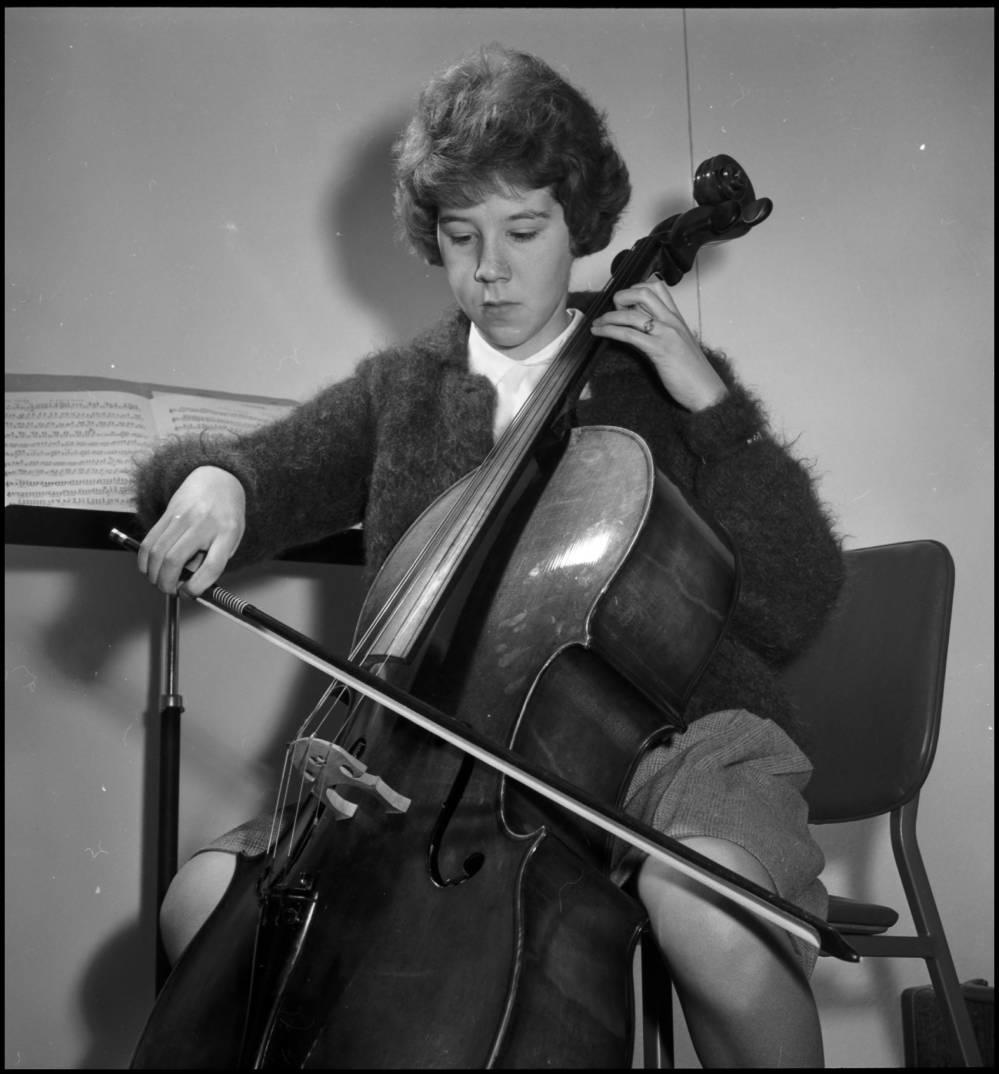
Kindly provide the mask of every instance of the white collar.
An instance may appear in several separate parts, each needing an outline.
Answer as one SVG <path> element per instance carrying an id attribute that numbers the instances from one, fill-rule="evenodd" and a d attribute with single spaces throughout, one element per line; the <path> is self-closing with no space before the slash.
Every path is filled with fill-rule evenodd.
<path id="1" fill-rule="evenodd" d="M 579 310 L 569 309 L 570 320 L 568 325 L 557 338 L 526 359 L 518 360 L 510 358 L 487 342 L 473 323 L 470 327 L 468 346 L 469 368 L 470 372 L 485 375 L 495 386 L 515 367 L 521 368 L 547 365 L 561 348 L 575 326 L 580 315 Z"/>

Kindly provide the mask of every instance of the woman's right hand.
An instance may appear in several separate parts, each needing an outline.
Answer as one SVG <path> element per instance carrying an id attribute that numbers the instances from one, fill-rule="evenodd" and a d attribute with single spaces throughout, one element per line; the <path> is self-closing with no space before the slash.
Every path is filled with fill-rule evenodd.
<path id="1" fill-rule="evenodd" d="M 231 472 L 212 466 L 201 466 L 192 471 L 175 492 L 162 516 L 148 532 L 138 552 L 138 567 L 150 581 L 166 594 L 176 593 L 183 568 L 187 567 L 195 572 L 183 585 L 183 591 L 196 598 L 220 577 L 227 563 L 238 547 L 245 530 L 245 492 L 241 483 Z"/>

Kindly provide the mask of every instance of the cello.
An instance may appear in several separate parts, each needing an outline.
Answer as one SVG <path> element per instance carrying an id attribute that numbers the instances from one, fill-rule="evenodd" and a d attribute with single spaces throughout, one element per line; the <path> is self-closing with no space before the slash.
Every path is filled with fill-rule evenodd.
<path id="1" fill-rule="evenodd" d="M 689 269 L 700 246 L 744 235 L 771 212 L 732 158 L 715 157 L 697 169 L 694 210 L 670 219 L 614 262 L 612 279 L 516 418 L 481 465 L 426 509 L 387 558 L 364 603 L 348 668 L 214 586 L 222 610 L 285 638 L 349 689 L 339 695 L 348 715 L 331 741 L 309 722 L 290 747 L 274 838 L 262 862 L 241 858 L 227 895 L 179 961 L 157 1000 L 133 1059 L 134 1068 L 335 1067 L 623 1066 L 631 1056 L 630 958 L 646 921 L 642 907 L 607 878 L 614 837 L 650 838 L 616 809 L 639 755 L 683 724 L 683 707 L 726 627 L 738 590 L 737 557 L 724 537 L 653 464 L 648 449 L 634 433 L 606 427 L 571 428 L 571 405 L 601 347 L 586 330 L 620 289 L 656 270 L 672 285 Z M 743 890 L 763 908 L 794 918 L 793 908 L 715 866 L 716 881 Z M 824 947 L 850 957 L 823 922 L 811 921 Z M 349 788 L 375 798 L 387 815 L 358 805 Z M 669 847 L 695 871 L 706 869 L 700 856 Z M 653 832 L 652 846 L 673 843 Z"/>

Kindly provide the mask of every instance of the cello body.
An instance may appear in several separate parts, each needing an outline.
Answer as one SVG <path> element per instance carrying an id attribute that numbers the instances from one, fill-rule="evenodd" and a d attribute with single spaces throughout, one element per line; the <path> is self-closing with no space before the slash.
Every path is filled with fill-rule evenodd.
<path id="1" fill-rule="evenodd" d="M 406 813 L 383 816 L 362 806 L 348 823 L 323 814 L 272 891 L 255 863 L 241 859 L 231 890 L 176 966 L 158 1000 L 133 1060 L 133 1067 L 622 1067 L 631 1064 L 634 1023 L 630 957 L 646 920 L 643 908 L 609 880 L 611 839 L 386 711 L 362 702 L 346 744 L 413 803 Z M 371 652 L 368 662 L 434 705 L 605 801 L 619 803 L 642 750 L 681 726 L 684 703 L 722 634 L 738 593 L 735 559 L 725 541 L 654 465 L 645 443 L 626 430 L 585 426 L 540 458 L 523 494 L 447 601 L 416 665 L 400 668 Z M 375 579 L 358 623 L 359 634 L 404 579 L 412 562 L 453 508 L 471 474 L 430 506 L 402 538 Z"/>

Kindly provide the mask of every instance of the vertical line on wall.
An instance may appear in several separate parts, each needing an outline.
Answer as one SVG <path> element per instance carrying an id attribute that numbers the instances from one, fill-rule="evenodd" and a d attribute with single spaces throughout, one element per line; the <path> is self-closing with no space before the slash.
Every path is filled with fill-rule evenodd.
<path id="1" fill-rule="evenodd" d="M 682 29 L 687 115 L 688 148 L 691 180 L 693 180 L 695 170 L 692 113 L 692 102 L 687 23 L 687 9 L 682 9 Z M 698 262 L 695 260 L 693 268 L 695 280 L 695 288 L 697 308 L 697 333 L 698 339 L 702 339 L 701 285 Z"/>

